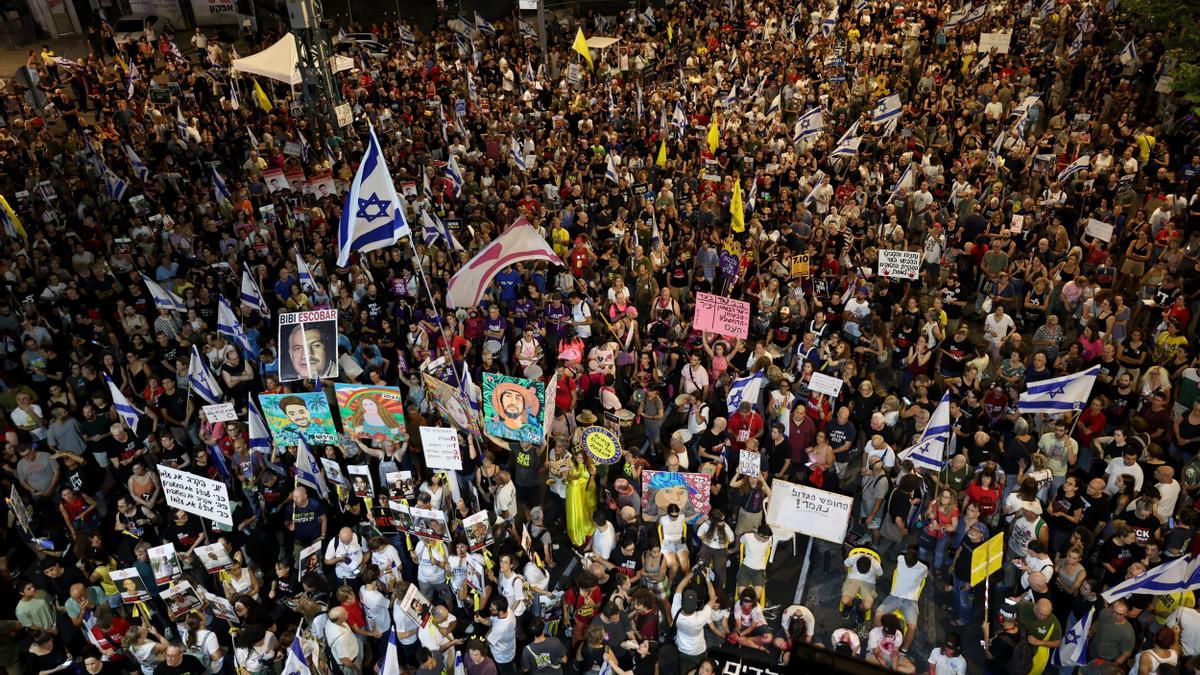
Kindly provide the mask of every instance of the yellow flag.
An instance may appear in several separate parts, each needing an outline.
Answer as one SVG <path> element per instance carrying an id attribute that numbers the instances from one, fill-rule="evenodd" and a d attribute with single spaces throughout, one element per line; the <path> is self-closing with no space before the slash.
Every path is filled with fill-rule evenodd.
<path id="1" fill-rule="evenodd" d="M 735 178 L 734 191 L 730 206 L 731 222 L 731 229 L 737 233 L 742 233 L 745 229 L 745 218 L 740 179 L 740 175 Z"/>
<path id="2" fill-rule="evenodd" d="M 668 22 L 668 30 L 667 32 L 669 41 L 673 42 L 674 37 L 673 26 L 673 22 Z"/>
<path id="3" fill-rule="evenodd" d="M 594 68 L 593 62 L 589 47 L 585 36 L 581 28 L 577 28 L 577 33 L 572 46 L 574 50 L 583 56 L 589 65 L 590 68 Z"/>
<path id="4" fill-rule="evenodd" d="M 122 72 L 127 73 L 129 69 L 125 61 L 120 55 L 116 55 L 115 58 L 117 64 L 120 68 Z"/>
<path id="5" fill-rule="evenodd" d="M 715 153 L 719 144 L 719 139 L 720 137 L 717 117 L 714 115 L 711 125 L 708 131 L 707 138 L 708 145 L 711 152 Z"/>
<path id="6" fill-rule="evenodd" d="M 656 161 L 656 165 L 660 167 L 665 167 L 667 160 L 667 151 L 666 147 L 665 140 L 660 142 L 660 146 L 658 154 Z"/>
<path id="7" fill-rule="evenodd" d="M 273 109 L 269 98 L 256 79 L 254 81 L 254 96 L 255 100 L 261 109 L 265 112 L 269 112 Z"/>
<path id="8" fill-rule="evenodd" d="M 4 218 L 7 223 L 11 225 L 11 229 L 24 239 L 28 239 L 28 236 L 19 218 L 4 197 L 0 194 L 0 208 L 2 208 Z"/>

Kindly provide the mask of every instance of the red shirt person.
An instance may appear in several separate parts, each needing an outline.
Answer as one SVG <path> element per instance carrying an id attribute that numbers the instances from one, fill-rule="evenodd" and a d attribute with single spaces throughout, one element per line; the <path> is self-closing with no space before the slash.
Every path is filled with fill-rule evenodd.
<path id="1" fill-rule="evenodd" d="M 738 405 L 738 410 L 729 417 L 728 428 L 731 446 L 739 451 L 746 447 L 746 441 L 752 438 L 759 439 L 762 435 L 765 428 L 764 420 L 760 414 L 752 409 L 750 402 L 744 400 Z"/>

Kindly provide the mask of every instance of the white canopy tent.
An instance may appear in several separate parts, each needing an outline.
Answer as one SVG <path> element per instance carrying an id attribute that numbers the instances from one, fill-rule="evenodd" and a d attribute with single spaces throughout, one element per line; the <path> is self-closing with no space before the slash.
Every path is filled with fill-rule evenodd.
<path id="1" fill-rule="evenodd" d="M 586 39 L 587 44 L 590 49 L 598 49 L 603 50 L 613 46 L 619 42 L 619 38 L 600 36 L 593 36 Z"/>
<path id="2" fill-rule="evenodd" d="M 303 82 L 300 70 L 300 47 L 294 34 L 289 33 L 273 45 L 253 55 L 234 60 L 231 65 L 232 71 L 261 76 L 295 86 Z M 333 73 L 351 69 L 355 66 L 353 59 L 335 54 L 330 63 Z"/>

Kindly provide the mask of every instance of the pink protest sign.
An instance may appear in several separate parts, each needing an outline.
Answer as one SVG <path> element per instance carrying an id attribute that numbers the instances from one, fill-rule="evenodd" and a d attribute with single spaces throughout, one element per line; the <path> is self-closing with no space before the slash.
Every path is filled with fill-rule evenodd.
<path id="1" fill-rule="evenodd" d="M 701 330 L 743 339 L 747 338 L 750 319 L 750 303 L 708 293 L 698 292 L 696 296 L 696 309 L 693 323 L 694 327 Z"/>

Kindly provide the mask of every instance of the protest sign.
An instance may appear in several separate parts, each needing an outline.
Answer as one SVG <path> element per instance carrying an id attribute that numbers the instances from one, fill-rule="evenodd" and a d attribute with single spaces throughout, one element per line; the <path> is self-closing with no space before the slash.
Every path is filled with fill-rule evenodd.
<path id="1" fill-rule="evenodd" d="M 761 476 L 761 453 L 751 451 L 742 449 L 740 452 L 738 473 L 747 476 Z"/>
<path id="2" fill-rule="evenodd" d="M 743 339 L 747 338 L 750 319 L 750 303 L 707 293 L 699 292 L 696 296 L 696 306 L 693 327 L 700 330 Z"/>
<path id="3" fill-rule="evenodd" d="M 971 569 L 970 586 L 977 585 L 989 576 L 1001 568 L 1004 555 L 1004 533 L 1000 532 L 973 550 L 971 557 Z"/>
<path id="4" fill-rule="evenodd" d="M 583 429 L 580 436 L 580 443 L 585 451 L 599 464 L 614 464 L 620 459 L 620 446 L 619 441 L 615 433 L 609 429 L 598 426 L 590 426 Z"/>
<path id="5" fill-rule="evenodd" d="M 183 571 L 175 549 L 173 543 L 170 542 L 148 549 L 147 553 L 156 582 L 160 586 L 165 585 L 181 575 Z"/>
<path id="6" fill-rule="evenodd" d="M 882 277 L 899 277 L 914 280 L 918 278 L 920 266 L 920 253 L 916 251 L 890 250 L 879 250 L 877 272 Z"/>
<path id="7" fill-rule="evenodd" d="M 1104 222 L 1090 217 L 1087 221 L 1086 233 L 1087 235 L 1101 240 L 1105 242 L 1110 242 L 1113 236 L 1114 230 L 1113 224 Z"/>
<path id="8" fill-rule="evenodd" d="M 997 53 L 1002 54 L 1008 54 L 1010 47 L 1012 34 L 1010 30 L 1009 32 L 981 32 L 978 44 L 978 52 L 988 54 L 994 47 Z"/>
<path id="9" fill-rule="evenodd" d="M 223 403 L 212 405 L 205 405 L 202 409 L 208 421 L 213 423 L 222 422 L 234 421 L 238 419 L 236 411 L 233 403 Z"/>
<path id="10" fill-rule="evenodd" d="M 420 431 L 422 445 L 427 467 L 431 469 L 451 469 L 457 471 L 462 469 L 462 461 L 458 441 L 458 435 L 456 430 L 452 428 L 432 427 L 421 426 Z"/>
<path id="11" fill-rule="evenodd" d="M 180 471 L 160 464 L 157 467 L 167 505 L 201 517 L 209 519 L 225 525 L 233 526 L 228 496 L 225 484 L 184 471 Z"/>
<path id="12" fill-rule="evenodd" d="M 789 263 L 790 275 L 794 277 L 802 276 L 806 276 L 810 274 L 810 260 L 809 256 L 805 254 L 797 255 L 791 257 Z"/>
<path id="13" fill-rule="evenodd" d="M 820 373 L 814 372 L 809 383 L 809 390 L 816 391 L 825 394 L 832 398 L 836 398 L 839 394 L 843 383 L 841 379 Z"/>
<path id="14" fill-rule="evenodd" d="M 775 528 L 789 530 L 839 544 L 844 540 L 850 517 L 853 498 L 818 489 L 800 485 L 774 478 L 771 485 L 772 491 L 766 515 L 766 523 Z"/>

